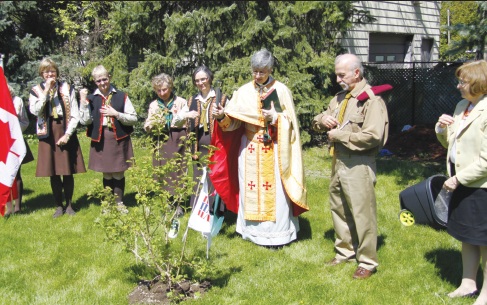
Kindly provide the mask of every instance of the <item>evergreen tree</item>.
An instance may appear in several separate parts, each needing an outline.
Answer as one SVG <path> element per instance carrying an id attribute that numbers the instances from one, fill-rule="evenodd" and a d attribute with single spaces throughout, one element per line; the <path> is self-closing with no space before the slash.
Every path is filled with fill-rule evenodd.
<path id="1" fill-rule="evenodd" d="M 114 1 L 56 1 L 52 2 L 0 2 L 0 13 L 5 21 L 0 22 L 0 32 L 10 40 L 1 40 L 0 53 L 13 54 L 28 54 L 22 58 L 9 55 L 8 64 L 11 73 L 19 79 L 27 74 L 18 73 L 17 66 L 28 65 L 37 68 L 38 60 L 48 55 L 56 59 L 64 77 L 77 86 L 95 87 L 91 79 L 91 71 L 97 64 L 103 64 L 112 75 L 112 79 L 117 88 L 127 91 L 139 114 L 144 118 L 149 102 L 156 97 L 149 83 L 154 75 L 164 72 L 174 76 L 176 93 L 185 98 L 197 92 L 191 81 L 191 74 L 197 66 L 204 64 L 214 72 L 216 85 L 229 95 L 241 85 L 251 80 L 250 57 L 257 49 L 266 48 L 274 54 L 276 62 L 273 74 L 275 78 L 285 83 L 293 93 L 298 113 L 317 113 L 330 98 L 326 90 L 332 81 L 334 57 L 342 51 L 338 40 L 351 26 L 374 21 L 368 12 L 355 9 L 351 1 Z M 21 39 L 30 39 L 27 50 L 19 52 Z M 16 51 L 10 51 L 5 46 L 17 44 Z M 30 73 L 28 80 L 36 79 L 37 73 Z M 13 19 L 12 11 L 19 15 Z"/>
<path id="2" fill-rule="evenodd" d="M 459 2 L 453 1 L 446 1 L 442 7 L 442 24 L 446 24 L 445 18 L 447 9 L 450 9 L 451 19 L 450 26 L 443 26 L 444 31 L 440 43 L 444 43 L 445 47 L 440 47 L 440 55 L 442 59 L 460 59 L 464 60 L 471 59 L 482 59 L 485 52 L 485 45 L 487 42 L 487 1 L 463 1 Z M 449 47 L 446 42 L 445 35 L 450 29 L 451 39 Z M 476 51 L 469 54 L 465 51 Z"/>

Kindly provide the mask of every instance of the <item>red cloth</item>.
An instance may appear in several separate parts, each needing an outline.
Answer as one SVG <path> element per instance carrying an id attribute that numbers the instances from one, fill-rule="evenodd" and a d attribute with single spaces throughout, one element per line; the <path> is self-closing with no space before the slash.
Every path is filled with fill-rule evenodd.
<path id="1" fill-rule="evenodd" d="M 384 85 L 375 86 L 371 87 L 372 92 L 376 95 L 380 94 L 380 93 L 388 91 L 392 89 L 393 88 L 392 86 L 388 84 L 384 84 Z M 357 99 L 360 101 L 366 101 L 369 97 L 370 96 L 366 93 L 368 92 L 362 92 L 361 94 L 357 96 Z"/>
<path id="2" fill-rule="evenodd" d="M 0 155 L 0 215 L 4 216 L 6 203 L 13 198 L 17 198 L 17 189 L 15 179 L 17 172 L 26 153 L 26 148 L 19 122 L 9 90 L 4 75 L 3 68 L 0 66 Z"/>
<path id="3" fill-rule="evenodd" d="M 239 198 L 238 164 L 238 159 L 240 144 L 240 140 L 244 131 L 243 123 L 236 131 L 223 132 L 216 121 L 214 125 L 215 127 L 211 139 L 211 145 L 217 147 L 217 148 L 210 158 L 210 171 L 209 176 L 215 189 L 225 204 L 227 209 L 238 214 Z"/>

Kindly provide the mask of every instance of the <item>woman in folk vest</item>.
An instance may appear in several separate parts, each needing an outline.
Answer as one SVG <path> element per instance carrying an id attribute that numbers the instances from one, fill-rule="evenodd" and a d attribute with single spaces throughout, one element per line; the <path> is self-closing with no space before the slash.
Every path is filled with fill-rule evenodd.
<path id="1" fill-rule="evenodd" d="M 59 71 L 57 64 L 48 57 L 41 61 L 39 68 L 39 75 L 43 78 L 43 82 L 31 88 L 29 99 L 29 108 L 31 113 L 37 117 L 36 131 L 39 140 L 36 177 L 50 177 L 51 186 L 57 208 L 53 216 L 58 217 L 65 213 L 69 215 L 76 214 L 72 207 L 72 199 L 74 188 L 74 181 L 73 174 L 86 172 L 82 154 L 76 132 L 76 128 L 79 121 L 79 114 L 78 105 L 73 88 L 65 82 L 58 81 Z M 65 208 L 63 204 L 63 189 L 66 202 Z"/>
<path id="2" fill-rule="evenodd" d="M 144 130 L 154 135 L 158 150 L 153 153 L 153 166 L 164 166 L 167 162 L 168 158 L 172 158 L 175 153 L 183 155 L 185 148 L 182 142 L 182 138 L 186 136 L 186 122 L 188 118 L 193 118 L 197 115 L 196 111 L 189 112 L 188 106 L 186 100 L 174 94 L 173 89 L 173 78 L 167 74 L 163 73 L 153 77 L 151 84 L 158 98 L 150 103 L 147 118 L 144 125 Z M 174 183 L 171 181 L 176 181 L 187 168 L 181 168 L 180 171 L 175 171 L 163 178 L 166 180 L 165 189 L 174 195 Z M 179 226 L 178 220 L 174 218 L 169 237 L 173 238 L 176 237 Z M 177 208 L 177 217 L 180 217 L 183 213 L 180 202 L 176 202 Z M 168 136 L 164 143 L 159 145 L 157 142 L 164 141 L 164 137 L 158 139 L 162 133 Z"/>
<path id="3" fill-rule="evenodd" d="M 88 126 L 87 130 L 87 134 L 91 139 L 90 155 L 88 168 L 95 171 L 103 173 L 103 186 L 111 188 L 116 197 L 116 201 L 122 214 L 128 212 L 123 203 L 123 198 L 125 186 L 125 180 L 124 173 L 131 165 L 129 161 L 134 155 L 130 135 L 133 131 L 133 126 L 137 121 L 137 114 L 127 94 L 114 88 L 110 83 L 110 76 L 108 71 L 101 65 L 94 68 L 92 72 L 92 77 L 98 88 L 94 92 L 93 94 L 89 95 L 87 89 L 82 89 L 80 93 L 81 107 L 80 105 L 81 123 Z"/>
<path id="4" fill-rule="evenodd" d="M 195 118 L 188 121 L 188 131 L 195 133 L 196 140 L 192 148 L 194 162 L 193 169 L 193 177 L 195 182 L 199 181 L 203 173 L 203 169 L 198 161 L 199 156 L 195 153 L 200 152 L 200 157 L 209 154 L 207 146 L 211 144 L 211 137 L 214 130 L 215 118 L 211 110 L 214 104 L 220 104 L 223 108 L 227 100 L 226 96 L 222 94 L 219 88 L 215 89 L 212 85 L 213 81 L 213 73 L 205 65 L 196 68 L 192 76 L 193 84 L 197 87 L 198 93 L 188 99 L 189 109 L 193 111 L 197 111 L 199 115 Z M 196 194 L 198 185 L 195 184 L 193 195 L 191 197 L 191 203 L 193 206 L 198 195 Z M 208 179 L 209 194 L 213 193 L 213 186 L 210 179 Z M 210 196 L 209 201 L 210 209 L 213 210 L 213 203 L 215 196 Z M 219 211 L 223 212 L 224 208 L 221 204 Z"/>

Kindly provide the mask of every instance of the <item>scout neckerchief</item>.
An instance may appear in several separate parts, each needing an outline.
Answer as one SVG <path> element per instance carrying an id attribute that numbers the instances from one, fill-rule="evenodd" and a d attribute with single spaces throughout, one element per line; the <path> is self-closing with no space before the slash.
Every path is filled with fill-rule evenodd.
<path id="1" fill-rule="evenodd" d="M 56 108 L 54 100 L 54 96 L 55 90 L 57 88 L 51 87 L 53 88 L 50 88 L 48 95 L 49 93 L 48 99 L 49 97 L 51 108 L 51 114 L 54 119 L 58 119 L 57 109 Z"/>
<path id="2" fill-rule="evenodd" d="M 339 123 L 338 122 L 337 128 L 340 129 L 340 127 L 343 122 L 345 111 L 347 107 L 348 102 L 351 96 L 351 94 L 352 93 L 348 92 L 345 97 L 343 101 L 342 99 L 340 110 L 337 118 Z M 335 144 L 333 143 L 330 149 L 330 156 L 333 156 L 334 154 L 335 148 Z"/>
<path id="3" fill-rule="evenodd" d="M 174 104 L 176 98 L 175 94 L 171 93 L 170 100 L 170 102 L 166 105 L 162 99 L 158 97 L 157 100 L 157 102 L 160 108 L 161 109 L 166 113 L 165 115 L 167 130 L 170 130 L 171 125 L 173 117 L 172 111 L 171 110 Z"/>
<path id="4" fill-rule="evenodd" d="M 201 123 L 203 126 L 205 134 L 207 131 L 208 133 L 208 127 L 207 108 L 208 108 L 210 101 L 211 103 L 212 98 L 211 98 L 207 96 L 207 97 L 206 101 L 201 103 Z"/>
<path id="5" fill-rule="evenodd" d="M 111 91 L 106 99 L 102 93 L 102 98 L 103 102 L 102 106 L 111 106 L 111 100 L 113 93 L 113 91 Z M 112 128 L 113 125 L 112 124 L 113 117 L 111 117 L 107 116 L 107 126 L 108 128 Z"/>

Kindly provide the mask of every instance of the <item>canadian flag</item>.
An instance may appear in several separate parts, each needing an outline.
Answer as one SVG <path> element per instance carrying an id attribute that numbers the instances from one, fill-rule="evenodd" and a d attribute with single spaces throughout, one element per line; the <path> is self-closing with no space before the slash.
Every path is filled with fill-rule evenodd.
<path id="1" fill-rule="evenodd" d="M 19 122 L 7 84 L 2 67 L 0 67 L 0 215 L 5 215 L 5 206 L 8 201 L 16 198 L 16 185 L 13 186 L 18 170 L 26 153 L 26 149 L 22 133 Z"/>

